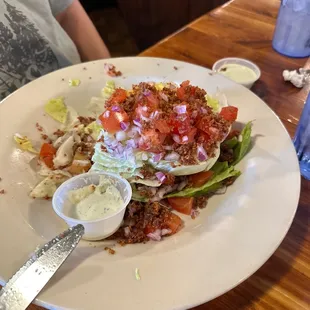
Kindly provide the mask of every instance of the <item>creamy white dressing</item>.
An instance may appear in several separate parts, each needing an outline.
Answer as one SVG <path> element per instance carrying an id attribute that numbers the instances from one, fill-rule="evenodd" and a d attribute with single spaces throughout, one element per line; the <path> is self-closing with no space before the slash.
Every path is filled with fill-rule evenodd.
<path id="1" fill-rule="evenodd" d="M 256 73 L 251 69 L 248 67 L 238 64 L 224 64 L 219 68 L 218 72 L 223 75 L 233 80 L 238 83 L 244 83 L 255 80 L 257 77 Z"/>
<path id="2" fill-rule="evenodd" d="M 73 205 L 70 216 L 77 219 L 82 220 L 90 220 L 101 219 L 115 213 L 122 207 L 124 202 L 122 197 L 118 189 L 113 185 L 111 181 L 101 176 L 99 185 L 91 185 L 75 190 L 69 192 L 69 200 Z"/>

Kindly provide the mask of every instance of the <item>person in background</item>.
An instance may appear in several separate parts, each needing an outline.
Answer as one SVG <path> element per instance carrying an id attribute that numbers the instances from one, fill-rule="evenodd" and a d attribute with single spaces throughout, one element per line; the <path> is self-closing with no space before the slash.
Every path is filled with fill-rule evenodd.
<path id="1" fill-rule="evenodd" d="M 104 58 L 111 57 L 108 50 L 87 14 L 78 0 L 0 0 L 0 101 L 14 91 L 23 85 L 41 76 L 58 69 L 85 61 L 89 61 Z"/>

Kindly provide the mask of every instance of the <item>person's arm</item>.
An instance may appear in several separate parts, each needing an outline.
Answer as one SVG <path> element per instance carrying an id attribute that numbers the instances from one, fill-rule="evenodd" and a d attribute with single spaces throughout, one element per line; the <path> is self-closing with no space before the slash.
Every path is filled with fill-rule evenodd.
<path id="1" fill-rule="evenodd" d="M 75 44 L 81 57 L 82 61 L 88 61 L 100 59 L 105 58 L 109 58 L 110 54 L 108 50 L 100 36 L 95 27 L 82 6 L 78 0 L 73 0 L 72 4 L 69 5 L 63 12 L 59 13 L 56 17 L 57 20 L 73 41 Z"/>

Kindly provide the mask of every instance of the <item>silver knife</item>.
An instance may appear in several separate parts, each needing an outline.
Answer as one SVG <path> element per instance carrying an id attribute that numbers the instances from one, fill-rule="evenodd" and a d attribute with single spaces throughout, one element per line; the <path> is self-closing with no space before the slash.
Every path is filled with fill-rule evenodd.
<path id="1" fill-rule="evenodd" d="M 84 233 L 84 225 L 78 224 L 62 233 L 37 250 L 32 256 L 15 274 L 0 291 L 0 310 L 22 310 L 26 309 L 55 273 L 76 247 Z"/>

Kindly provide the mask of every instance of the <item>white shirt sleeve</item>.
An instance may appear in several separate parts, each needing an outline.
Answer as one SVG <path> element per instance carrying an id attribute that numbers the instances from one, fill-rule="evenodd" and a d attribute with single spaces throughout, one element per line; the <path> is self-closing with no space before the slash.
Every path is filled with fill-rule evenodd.
<path id="1" fill-rule="evenodd" d="M 70 6 L 74 0 L 49 0 L 50 5 L 53 15 L 56 16 L 60 13 L 62 12 Z"/>

